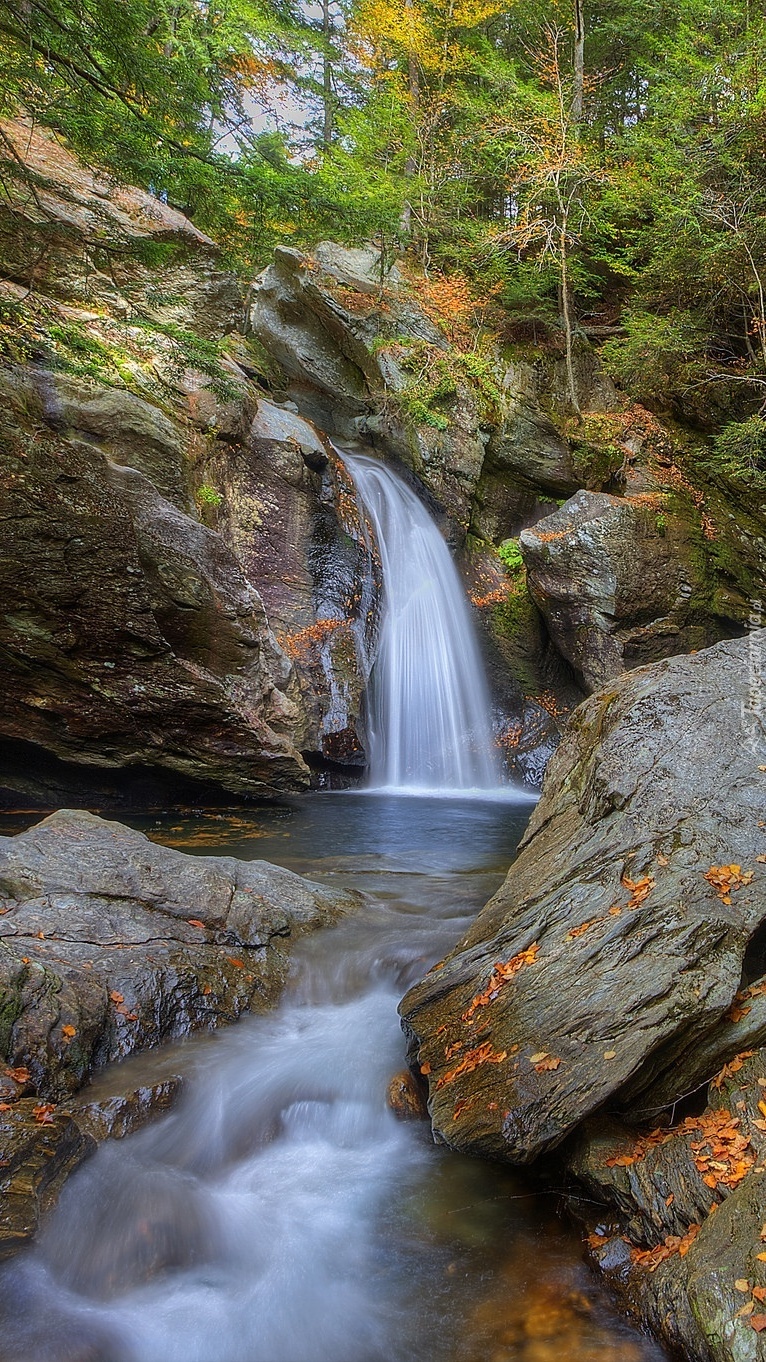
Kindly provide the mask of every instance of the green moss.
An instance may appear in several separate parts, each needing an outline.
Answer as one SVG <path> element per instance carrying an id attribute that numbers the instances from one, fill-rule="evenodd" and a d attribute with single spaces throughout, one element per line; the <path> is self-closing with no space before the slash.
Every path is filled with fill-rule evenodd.
<path id="1" fill-rule="evenodd" d="M 465 352 L 456 348 L 442 349 L 418 339 L 378 340 L 378 352 L 388 349 L 395 354 L 402 369 L 410 377 L 404 389 L 396 397 L 403 411 L 413 422 L 444 430 L 450 425 L 449 409 L 459 397 L 461 390 L 468 390 L 474 398 L 482 419 L 489 421 L 497 419 L 503 400 L 493 361 L 489 356 L 476 352 Z"/>
<path id="2" fill-rule="evenodd" d="M 195 500 L 199 506 L 219 507 L 223 501 L 223 497 L 217 490 L 207 483 L 203 483 L 195 492 Z"/>

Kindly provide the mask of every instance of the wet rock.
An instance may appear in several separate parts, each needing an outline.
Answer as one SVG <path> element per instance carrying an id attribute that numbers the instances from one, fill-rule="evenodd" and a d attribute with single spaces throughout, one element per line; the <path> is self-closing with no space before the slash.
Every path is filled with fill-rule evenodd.
<path id="1" fill-rule="evenodd" d="M 0 1108 L 0 1259 L 10 1256 L 37 1233 L 41 1216 L 52 1209 L 66 1180 L 105 1138 L 123 1138 L 169 1108 L 180 1093 L 183 1081 L 177 1075 L 136 1087 L 126 1086 L 118 1068 L 92 1089 L 86 1089 L 79 1098 L 59 1108 L 38 1098 L 26 1098 Z"/>
<path id="2" fill-rule="evenodd" d="M 0 1111 L 0 1259 L 8 1257 L 36 1233 L 41 1215 L 53 1205 L 66 1179 L 96 1149 L 96 1141 L 79 1126 L 72 1116 L 54 1111 L 44 1112 L 36 1098 L 28 1098 L 16 1103 L 11 1111 Z"/>
<path id="3" fill-rule="evenodd" d="M 405 996 L 401 1008 L 414 1062 L 429 1081 L 429 1108 L 436 1137 L 456 1148 L 522 1164 L 554 1146 L 601 1106 L 635 1112 L 674 1100 L 693 1087 L 700 1046 L 712 1072 L 733 1055 L 736 1042 L 726 1015 L 743 983 L 764 975 L 762 927 L 766 917 L 766 831 L 763 827 L 766 739 L 760 705 L 766 630 L 687 657 L 671 659 L 623 676 L 577 708 L 549 768 L 542 797 L 507 880 L 451 955 Z"/>
<path id="4" fill-rule="evenodd" d="M 400 1120 L 425 1119 L 428 1115 L 423 1085 L 418 1082 L 408 1069 L 393 1077 L 388 1086 L 386 1097 L 387 1105 Z"/>
<path id="5" fill-rule="evenodd" d="M 108 1061 L 197 1029 L 215 1026 L 274 1000 L 286 977 L 288 943 L 302 932 L 333 920 L 356 905 L 357 895 L 333 893 L 276 866 L 224 857 L 195 857 L 153 844 L 140 833 L 82 812 L 60 811 L 18 837 L 0 839 L 0 1053 L 10 1067 L 27 1066 L 40 1094 L 57 1099 L 78 1089 L 90 1074 Z"/>
<path id="6" fill-rule="evenodd" d="M 172 1107 L 182 1092 L 183 1080 L 178 1074 L 135 1086 L 126 1086 L 119 1067 L 96 1083 L 84 1089 L 62 1109 L 75 1120 L 80 1129 L 97 1141 L 124 1138 Z"/>
<path id="7" fill-rule="evenodd" d="M 709 1088 L 705 1110 L 638 1136 L 615 1122 L 590 1121 L 567 1150 L 566 1163 L 576 1181 L 571 1206 L 590 1231 L 588 1246 L 593 1264 L 640 1318 L 682 1355 L 698 1362 L 739 1362 L 764 1355 L 759 1332 L 766 1322 L 766 1243 L 766 1139 L 761 1105 L 766 1087 L 765 1052 L 744 1051 L 719 1073 Z"/>
<path id="8" fill-rule="evenodd" d="M 705 582 L 686 522 L 679 516 L 660 514 L 650 504 L 582 490 L 552 514 L 521 533 L 519 542 L 526 562 L 529 592 L 541 611 L 558 651 L 573 665 L 586 690 L 591 692 L 624 670 L 680 652 L 693 650 L 716 640 L 725 630 L 699 605 Z"/>

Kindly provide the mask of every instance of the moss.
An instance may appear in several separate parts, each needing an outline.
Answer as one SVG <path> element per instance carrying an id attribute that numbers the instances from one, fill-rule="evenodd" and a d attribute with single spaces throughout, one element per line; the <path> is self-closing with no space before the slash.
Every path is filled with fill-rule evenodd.
<path id="1" fill-rule="evenodd" d="M 580 481 L 587 487 L 600 487 L 606 484 L 625 462 L 625 451 L 620 442 L 623 432 L 620 420 L 609 413 L 586 413 L 576 425 L 568 424 L 567 434 L 570 442 L 573 465 Z"/>

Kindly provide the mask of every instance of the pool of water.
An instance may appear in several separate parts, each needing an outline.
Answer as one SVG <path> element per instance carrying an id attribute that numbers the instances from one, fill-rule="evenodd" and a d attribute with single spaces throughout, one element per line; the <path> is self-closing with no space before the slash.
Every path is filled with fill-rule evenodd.
<path id="1" fill-rule="evenodd" d="M 561 1362 L 657 1362 L 665 1355 L 615 1313 L 583 1264 L 579 1236 L 557 1217 L 558 1192 L 496 1166 L 458 1156 L 434 1144 L 426 1123 L 398 1121 L 385 1104 L 388 1081 L 404 1067 L 404 1046 L 396 1009 L 403 991 L 448 950 L 502 879 L 530 813 L 530 800 L 420 799 L 387 795 L 330 794 L 307 797 L 270 811 L 129 820 L 156 839 L 194 853 L 269 859 L 317 879 L 365 891 L 365 906 L 353 917 L 302 942 L 295 953 L 289 987 L 278 1010 L 130 1064 L 136 1075 L 169 1063 L 189 1079 L 182 1100 L 171 1113 L 126 1140 L 107 1143 L 69 1182 L 35 1245 L 0 1272 L 0 1360 L 7 1362 Z"/>

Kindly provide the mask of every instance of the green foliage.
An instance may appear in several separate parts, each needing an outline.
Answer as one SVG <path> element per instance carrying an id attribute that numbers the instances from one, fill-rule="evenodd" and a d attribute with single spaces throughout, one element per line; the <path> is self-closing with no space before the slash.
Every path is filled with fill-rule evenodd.
<path id="1" fill-rule="evenodd" d="M 215 488 L 208 484 L 203 484 L 195 491 L 195 499 L 200 507 L 219 507 L 223 501 L 223 497 Z"/>
<path id="2" fill-rule="evenodd" d="M 600 352 L 607 371 L 634 397 L 648 405 L 668 410 L 692 384 L 702 382 L 706 373 L 701 362 L 708 340 L 703 320 L 689 311 L 672 311 L 666 316 L 654 315 L 647 311 L 637 309 L 626 312 L 624 319 L 626 336 L 607 341 Z"/>
<path id="3" fill-rule="evenodd" d="M 165 356 L 169 378 L 179 378 L 186 369 L 194 369 L 207 377 L 209 389 L 223 402 L 233 400 L 239 395 L 240 387 L 223 366 L 224 342 L 206 339 L 175 324 L 143 318 L 134 320 L 134 325 L 162 336 L 170 342 Z"/>
<path id="4" fill-rule="evenodd" d="M 706 461 L 709 468 L 727 478 L 743 484 L 754 491 L 766 492 L 766 420 L 758 414 L 740 422 L 730 422 L 714 437 L 712 450 Z"/>
<path id="5" fill-rule="evenodd" d="M 524 567 L 524 562 L 517 538 L 509 538 L 501 543 L 497 550 L 498 555 L 506 569 L 512 574 L 518 574 Z"/>

